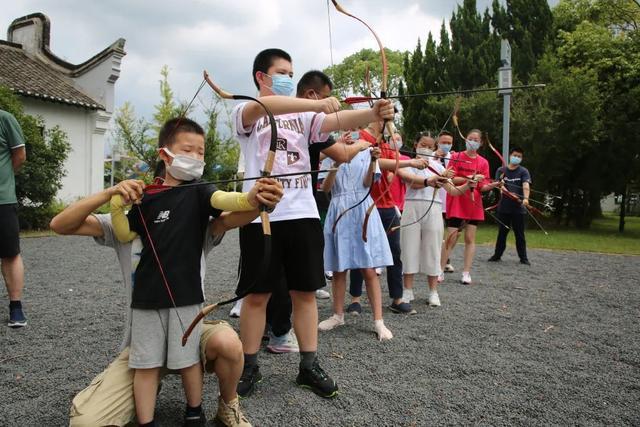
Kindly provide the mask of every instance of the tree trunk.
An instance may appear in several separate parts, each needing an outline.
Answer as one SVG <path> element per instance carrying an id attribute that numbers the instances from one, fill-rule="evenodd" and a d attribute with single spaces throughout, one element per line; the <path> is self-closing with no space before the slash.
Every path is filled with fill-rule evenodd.
<path id="1" fill-rule="evenodd" d="M 619 224 L 619 233 L 623 233 L 625 224 L 626 207 L 627 193 L 627 189 L 626 184 L 624 190 L 622 193 L 622 198 L 620 207 Z"/>

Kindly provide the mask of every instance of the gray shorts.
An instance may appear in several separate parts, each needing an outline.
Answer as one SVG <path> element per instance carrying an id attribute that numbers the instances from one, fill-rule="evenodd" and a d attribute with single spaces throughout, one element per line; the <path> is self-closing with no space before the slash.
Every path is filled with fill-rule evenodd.
<path id="1" fill-rule="evenodd" d="M 200 362 L 200 338 L 202 322 L 194 329 L 184 348 L 181 343 L 183 332 L 176 310 L 186 329 L 201 309 L 201 303 L 196 305 L 154 310 L 132 309 L 131 340 L 129 360 L 129 367 L 133 369 L 146 369 L 164 367 L 174 370 L 185 368 Z"/>

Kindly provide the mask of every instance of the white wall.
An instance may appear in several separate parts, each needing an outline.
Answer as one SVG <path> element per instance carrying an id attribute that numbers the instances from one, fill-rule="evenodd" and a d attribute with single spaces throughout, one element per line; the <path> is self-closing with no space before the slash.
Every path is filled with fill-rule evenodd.
<path id="1" fill-rule="evenodd" d="M 109 115 L 101 111 L 94 111 L 58 103 L 44 102 L 29 98 L 22 98 L 25 111 L 29 115 L 40 116 L 44 119 L 46 128 L 52 128 L 58 125 L 67 134 L 71 149 L 65 164 L 66 174 L 62 181 L 62 187 L 56 196 L 66 202 L 70 202 L 78 198 L 87 196 L 103 189 L 103 183 L 104 165 L 103 161 L 105 125 Z"/>

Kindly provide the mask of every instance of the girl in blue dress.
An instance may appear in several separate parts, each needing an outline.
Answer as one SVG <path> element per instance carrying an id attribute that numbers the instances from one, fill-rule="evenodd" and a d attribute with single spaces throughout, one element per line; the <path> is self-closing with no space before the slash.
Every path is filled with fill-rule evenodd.
<path id="1" fill-rule="evenodd" d="M 330 172 L 323 182 L 322 191 L 331 192 L 331 200 L 324 226 L 325 245 L 324 250 L 324 265 L 326 271 L 333 271 L 332 289 L 334 314 L 329 318 L 319 323 L 319 330 L 327 331 L 344 324 L 344 306 L 347 272 L 351 269 L 360 269 L 364 278 L 368 296 L 374 317 L 374 327 L 379 341 L 392 339 L 393 335 L 383 323 L 380 282 L 374 268 L 392 265 L 393 261 L 386 234 L 379 215 L 376 208 L 371 212 L 367 228 L 367 243 L 362 239 L 362 228 L 367 208 L 374 202 L 371 197 L 341 217 L 333 233 L 333 226 L 340 213 L 360 202 L 365 196 L 374 179 L 379 179 L 381 174 L 377 162 L 380 155 L 380 148 L 373 148 L 361 152 L 348 163 L 337 165 L 339 170 Z M 354 132 L 344 139 L 347 144 L 352 144 L 359 139 L 359 132 Z"/>

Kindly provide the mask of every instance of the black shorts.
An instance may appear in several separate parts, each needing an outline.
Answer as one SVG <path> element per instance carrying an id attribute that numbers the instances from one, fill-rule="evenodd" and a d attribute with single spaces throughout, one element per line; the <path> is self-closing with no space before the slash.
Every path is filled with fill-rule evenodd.
<path id="1" fill-rule="evenodd" d="M 454 228 L 459 228 L 464 220 L 466 222 L 466 224 L 471 225 L 478 226 L 481 221 L 479 220 L 466 220 L 459 218 L 451 217 L 453 218 L 449 218 L 446 220 L 447 226 L 447 227 Z"/>
<path id="2" fill-rule="evenodd" d="M 11 258 L 20 254 L 19 235 L 19 225 L 17 209 L 17 204 L 5 204 L 0 206 L 0 258 Z"/>
<path id="3" fill-rule="evenodd" d="M 240 247 L 241 251 L 240 274 L 236 294 L 241 296 L 250 286 L 249 293 L 270 293 L 276 288 L 279 282 L 284 278 L 289 290 L 312 292 L 325 286 L 323 259 L 324 241 L 323 232 L 319 219 L 295 219 L 273 222 L 271 224 L 272 240 L 270 265 L 266 274 L 262 277 L 257 277 L 261 272 L 264 248 L 264 238 L 261 223 L 252 223 L 240 228 Z"/>

